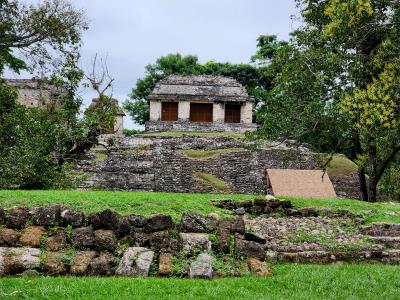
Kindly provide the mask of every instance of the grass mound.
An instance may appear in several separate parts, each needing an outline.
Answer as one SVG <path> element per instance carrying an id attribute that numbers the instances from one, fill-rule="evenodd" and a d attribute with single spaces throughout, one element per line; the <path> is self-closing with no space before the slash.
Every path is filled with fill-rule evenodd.
<path id="1" fill-rule="evenodd" d="M 222 180 L 212 174 L 206 173 L 200 173 L 200 172 L 194 174 L 195 179 L 199 180 L 202 183 L 210 186 L 215 190 L 223 192 L 229 192 L 229 186 Z"/>
<path id="2" fill-rule="evenodd" d="M 264 196 L 228 194 L 200 194 L 178 193 L 140 192 L 83 191 L 82 191 L 0 191 L 0 205 L 9 208 L 13 206 L 26 206 L 30 207 L 39 206 L 47 206 L 51 204 L 65 204 L 82 211 L 86 213 L 98 212 L 108 208 L 112 209 L 124 215 L 133 214 L 140 214 L 146 216 L 158 214 L 170 214 L 175 220 L 179 220 L 183 212 L 194 211 L 206 215 L 212 212 L 216 212 L 222 216 L 230 216 L 231 212 L 216 207 L 212 204 L 212 200 L 230 199 L 237 200 L 247 200 L 257 198 L 262 198 Z M 367 223 L 380 222 L 400 223 L 400 203 L 391 202 L 371 203 L 356 200 L 336 198 L 334 199 L 302 199 L 287 197 L 285 199 L 291 200 L 295 208 L 306 207 L 325 208 L 329 208 L 335 211 L 343 209 L 356 213 L 362 214 L 365 218 Z"/>
<path id="3" fill-rule="evenodd" d="M 180 153 L 190 158 L 199 159 L 203 159 L 214 158 L 221 154 L 228 153 L 240 152 L 247 151 L 246 149 L 242 148 L 225 148 L 225 149 L 205 150 L 193 149 L 189 149 L 181 150 Z"/>
<path id="4" fill-rule="evenodd" d="M 358 170 L 358 168 L 356 164 L 345 156 L 345 155 L 338 154 L 333 156 L 331 161 L 330 162 L 327 167 L 327 173 L 331 176 L 340 177 L 344 176 L 348 176 L 356 174 Z M 323 167 L 329 157 L 326 155 L 320 155 L 318 160 L 319 166 Z"/>

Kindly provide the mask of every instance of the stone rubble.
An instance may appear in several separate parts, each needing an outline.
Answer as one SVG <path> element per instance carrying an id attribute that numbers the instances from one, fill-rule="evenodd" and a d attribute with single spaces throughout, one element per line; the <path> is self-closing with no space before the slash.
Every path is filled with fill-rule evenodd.
<path id="1" fill-rule="evenodd" d="M 111 210 L 96 213 L 87 217 L 82 213 L 62 205 L 53 205 L 47 208 L 28 209 L 23 207 L 7 209 L 0 208 L 0 258 L 0 276 L 24 274 L 29 271 L 55 276 L 62 275 L 89 276 L 146 276 L 158 274 L 158 276 L 188 276 L 194 278 L 211 278 L 215 276 L 227 276 L 242 273 L 236 269 L 243 261 L 250 272 L 257 276 L 269 276 L 271 271 L 265 263 L 277 261 L 301 263 L 373 262 L 381 263 L 400 264 L 400 224 L 378 223 L 366 226 L 360 216 L 349 212 L 310 208 L 294 209 L 289 201 L 257 199 L 242 202 L 226 200 L 217 203 L 222 207 L 235 211 L 237 215 L 227 219 L 216 216 L 204 216 L 191 212 L 185 213 L 179 223 L 175 223 L 170 215 L 158 215 L 147 217 L 136 215 L 122 216 Z M 216 258 L 216 269 L 223 258 L 224 264 L 232 260 L 232 272 L 221 272 L 217 268 L 213 273 L 213 262 Z M 33 223 L 54 225 L 32 225 Z"/>

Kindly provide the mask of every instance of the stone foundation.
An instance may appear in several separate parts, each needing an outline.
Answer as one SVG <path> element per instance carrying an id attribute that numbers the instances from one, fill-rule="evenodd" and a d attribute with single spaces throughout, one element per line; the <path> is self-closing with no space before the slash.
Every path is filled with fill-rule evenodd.
<path id="1" fill-rule="evenodd" d="M 254 131 L 258 128 L 256 124 L 242 123 L 222 123 L 217 122 L 209 123 L 198 123 L 186 121 L 167 122 L 159 121 L 148 121 L 145 125 L 145 130 L 149 132 L 213 132 L 219 132 L 240 133 L 244 133 L 247 131 Z"/>
<path id="2" fill-rule="evenodd" d="M 318 169 L 315 156 L 309 152 L 298 149 L 291 149 L 282 145 L 275 147 L 265 144 L 256 146 L 255 144 L 231 138 L 219 137 L 184 137 L 180 138 L 135 136 L 133 137 L 119 139 L 116 147 L 109 148 L 109 152 L 104 148 L 95 149 L 82 160 L 77 163 L 76 170 L 81 176 L 80 188 L 99 188 L 111 190 L 139 190 L 173 192 L 235 193 L 254 194 L 263 194 L 267 192 L 266 177 L 266 170 L 283 168 L 298 169 Z M 195 175 L 199 173 L 211 174 L 226 184 L 227 190 L 221 191 L 206 183 L 198 180 Z M 199 158 L 188 157 L 185 152 L 187 149 L 206 152 L 216 151 L 214 156 Z"/>
<path id="3" fill-rule="evenodd" d="M 271 275 L 271 270 L 264 262 L 279 261 L 301 263 L 371 262 L 400 264 L 400 224 L 375 224 L 365 227 L 363 218 L 347 211 L 334 211 L 310 208 L 294 209 L 290 201 L 283 201 L 257 199 L 253 201 L 217 201 L 218 206 L 236 210 L 236 215 L 224 220 L 215 214 L 204 216 L 193 212 L 185 213 L 177 224 L 167 215 L 157 215 L 149 217 L 134 215 L 122 216 L 111 210 L 86 215 L 64 205 L 53 205 L 48 207 L 0 209 L 0 276 L 45 274 L 52 276 L 66 275 L 143 277 L 150 276 L 174 276 L 196 278 L 209 278 L 227 276 L 239 276 L 249 271 L 254 275 L 266 276 Z M 222 274 L 214 267 L 214 263 L 222 254 L 225 264 L 230 263 L 232 267 L 231 272 Z M 177 260 L 185 262 L 186 267 L 173 268 Z M 247 258 L 247 268 L 242 264 Z"/>

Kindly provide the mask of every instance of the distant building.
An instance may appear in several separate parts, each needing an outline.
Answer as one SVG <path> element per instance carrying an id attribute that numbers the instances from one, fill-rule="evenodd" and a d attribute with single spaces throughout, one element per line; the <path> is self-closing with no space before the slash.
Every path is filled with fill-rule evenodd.
<path id="1" fill-rule="evenodd" d="M 7 79 L 6 82 L 9 86 L 16 88 L 18 92 L 18 98 L 17 100 L 19 103 L 28 107 L 34 107 L 38 108 L 43 107 L 47 105 L 55 105 L 58 107 L 62 105 L 60 98 L 63 92 L 62 89 L 58 88 L 54 85 L 50 83 L 46 80 L 40 79 Z"/>
<path id="2" fill-rule="evenodd" d="M 252 123 L 253 98 L 249 96 L 244 87 L 237 81 L 231 78 L 219 76 L 181 76 L 171 75 L 157 83 L 156 87 L 147 99 L 150 106 L 150 121 L 146 123 L 146 131 L 209 131 L 242 133 L 246 131 L 253 131 L 258 127 Z"/>
<path id="3" fill-rule="evenodd" d="M 61 88 L 59 88 L 52 84 L 48 80 L 42 79 L 7 79 L 6 82 L 9 86 L 16 88 L 18 92 L 18 97 L 17 101 L 21 104 L 27 107 L 38 108 L 44 107 L 50 105 L 54 105 L 57 107 L 61 107 L 63 105 L 62 100 L 62 95 L 65 91 Z M 119 107 L 114 128 L 112 129 L 110 133 L 121 135 L 123 134 L 123 119 L 125 114 L 121 108 Z M 91 105 L 97 101 L 97 99 L 93 99 Z M 114 99 L 113 100 L 118 104 L 118 100 Z"/>

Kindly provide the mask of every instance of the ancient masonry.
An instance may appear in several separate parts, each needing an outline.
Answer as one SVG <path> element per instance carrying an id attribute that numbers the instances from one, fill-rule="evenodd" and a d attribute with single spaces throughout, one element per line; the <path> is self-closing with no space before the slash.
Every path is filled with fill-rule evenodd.
<path id="1" fill-rule="evenodd" d="M 317 263 L 355 262 L 359 261 L 396 264 L 400 263 L 400 224 L 376 224 L 365 227 L 363 217 L 346 211 L 336 211 L 308 208 L 294 209 L 290 201 L 256 199 L 242 202 L 228 200 L 214 202 L 218 207 L 231 210 L 237 215 L 223 220 L 215 213 L 205 216 L 190 212 L 184 213 L 179 223 L 175 223 L 169 215 L 159 215 L 148 217 L 137 215 L 122 216 L 110 209 L 87 216 L 64 205 L 54 205 L 47 207 L 0 209 L 0 275 L 36 275 L 41 273 L 49 275 L 122 276 L 169 276 L 211 279 L 226 276 L 272 275 L 272 270 L 266 263 L 275 261 Z M 221 256 L 225 266 L 220 269 L 221 263 Z"/>
<path id="2" fill-rule="evenodd" d="M 246 131 L 254 131 L 257 127 L 252 120 L 254 99 L 249 96 L 245 88 L 237 81 L 231 78 L 220 76 L 211 76 L 207 75 L 197 76 L 181 76 L 171 75 L 157 83 L 156 87 L 148 97 L 150 109 L 150 121 L 146 123 L 146 131 L 188 131 L 229 132 L 242 133 Z"/>
<path id="3" fill-rule="evenodd" d="M 77 163 L 76 174 L 80 179 L 80 188 L 95 188 L 132 191 L 137 190 L 174 192 L 235 193 L 252 194 L 263 194 L 268 193 L 266 175 L 267 169 L 300 169 L 311 170 L 320 168 L 316 162 L 316 156 L 303 148 L 290 148 L 283 144 L 271 143 L 258 144 L 233 138 L 221 137 L 180 137 L 140 136 L 121 138 L 115 141 L 115 146 L 106 148 L 98 147 L 87 154 L 85 158 Z M 349 187 L 346 181 L 339 178 L 332 177 L 336 192 L 341 196 L 358 197 L 357 185 Z M 216 185 L 206 179 L 211 177 L 223 184 Z"/>

